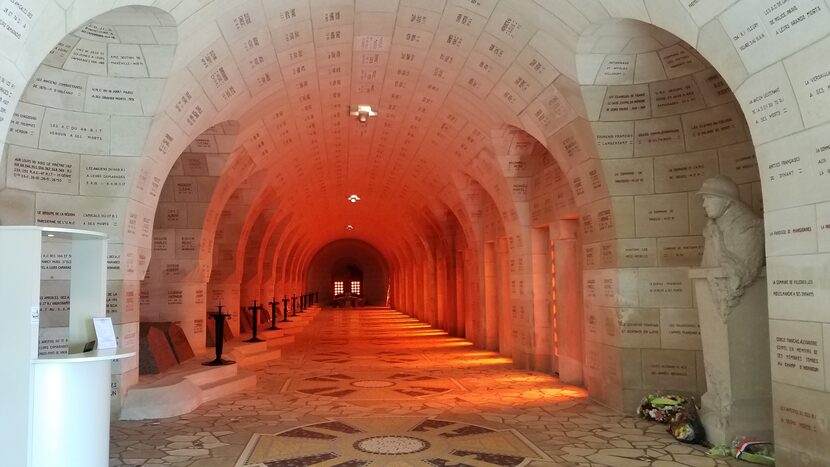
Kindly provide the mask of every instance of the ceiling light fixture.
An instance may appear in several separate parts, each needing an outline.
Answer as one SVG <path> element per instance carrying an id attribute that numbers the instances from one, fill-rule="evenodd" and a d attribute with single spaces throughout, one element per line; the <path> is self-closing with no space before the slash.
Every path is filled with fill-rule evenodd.
<path id="1" fill-rule="evenodd" d="M 371 105 L 356 105 L 351 107 L 350 115 L 358 117 L 358 121 L 361 123 L 366 123 L 369 117 L 377 116 L 377 112 L 372 109 Z"/>
<path id="2" fill-rule="evenodd" d="M 354 226 L 350 225 L 345 226 L 346 230 L 350 231 L 354 230 Z"/>
<path id="3" fill-rule="evenodd" d="M 361 199 L 358 195 L 354 194 L 352 194 L 346 199 L 352 203 L 356 203 L 356 202 L 361 200 Z"/>

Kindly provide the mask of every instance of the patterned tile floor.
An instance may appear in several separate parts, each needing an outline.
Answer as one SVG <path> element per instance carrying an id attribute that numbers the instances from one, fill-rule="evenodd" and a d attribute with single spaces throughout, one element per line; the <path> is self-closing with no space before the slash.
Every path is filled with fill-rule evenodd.
<path id="1" fill-rule="evenodd" d="M 560 384 L 554 376 L 511 369 L 510 360 L 479 349 L 390 309 L 323 309 L 314 322 L 292 345 L 283 348 L 282 359 L 255 367 L 259 378 L 257 388 L 203 405 L 186 416 L 138 422 L 113 422 L 111 426 L 111 466 L 165 465 L 198 467 L 383 466 L 596 466 L 647 467 L 739 465 L 738 461 L 713 460 L 705 456 L 703 448 L 678 443 L 659 425 L 616 413 L 591 402 L 583 389 Z"/>

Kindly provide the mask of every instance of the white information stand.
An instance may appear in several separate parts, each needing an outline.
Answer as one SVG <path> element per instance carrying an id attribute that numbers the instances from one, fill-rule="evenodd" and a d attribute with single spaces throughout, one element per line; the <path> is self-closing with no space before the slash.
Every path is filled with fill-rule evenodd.
<path id="1" fill-rule="evenodd" d="M 0 316 L 4 332 L 0 336 L 0 370 L 5 378 L 0 390 L 0 445 L 4 465 L 40 467 L 63 465 L 91 467 L 106 467 L 109 462 L 109 397 L 111 360 L 132 356 L 134 352 L 121 353 L 116 349 L 80 353 L 85 343 L 94 339 L 92 318 L 105 316 L 106 275 L 106 235 L 88 231 L 30 226 L 9 226 L 0 228 Z M 38 359 L 39 316 L 42 245 L 44 241 L 70 243 L 72 259 L 70 274 L 69 354 Z"/>

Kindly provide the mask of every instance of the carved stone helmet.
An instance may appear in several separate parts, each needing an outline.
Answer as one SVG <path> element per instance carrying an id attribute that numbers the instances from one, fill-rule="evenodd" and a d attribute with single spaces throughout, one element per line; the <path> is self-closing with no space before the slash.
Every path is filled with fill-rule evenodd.
<path id="1" fill-rule="evenodd" d="M 739 195 L 738 188 L 734 181 L 728 177 L 723 175 L 719 175 L 705 180 L 697 194 L 702 196 L 705 195 L 711 195 L 735 201 L 739 201 Z"/>

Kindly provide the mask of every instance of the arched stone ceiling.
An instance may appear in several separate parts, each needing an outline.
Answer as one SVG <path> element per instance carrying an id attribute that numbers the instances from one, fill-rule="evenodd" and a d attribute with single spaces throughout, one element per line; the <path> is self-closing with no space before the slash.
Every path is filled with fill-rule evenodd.
<path id="1" fill-rule="evenodd" d="M 462 201 L 453 174 L 464 171 L 490 192 L 502 212 L 509 211 L 510 195 L 492 150 L 490 131 L 507 123 L 522 126 L 535 113 L 552 114 L 539 97 L 551 92 L 560 78 L 573 94 L 575 71 L 574 49 L 579 29 L 609 16 L 599 2 L 449 1 L 254 0 L 241 2 L 172 2 L 176 5 L 158 5 L 179 21 L 179 43 L 163 102 L 168 103 L 156 133 L 173 133 L 176 140 L 192 139 L 209 126 L 224 119 L 238 120 L 241 128 L 233 161 L 219 183 L 233 188 L 264 176 L 274 201 L 292 211 L 291 222 L 307 223 L 305 242 L 315 248 L 346 235 L 368 241 L 389 254 L 389 239 L 430 230 L 429 221 Z M 369 104 L 380 114 L 364 124 L 348 114 L 352 105 Z M 576 114 L 564 101 L 560 113 L 572 119 Z M 352 205 L 345 198 L 357 193 L 362 200 Z M 347 232 L 344 226 L 353 224 L 355 231 Z"/>

